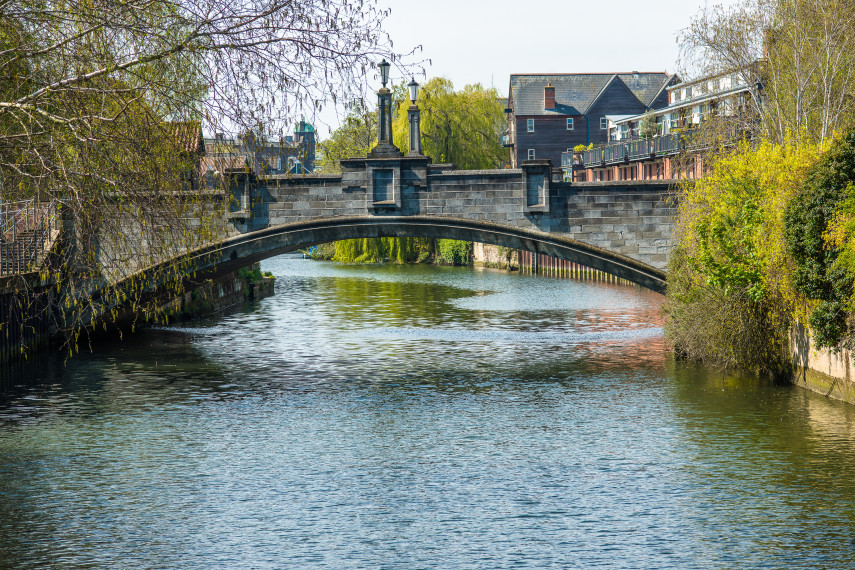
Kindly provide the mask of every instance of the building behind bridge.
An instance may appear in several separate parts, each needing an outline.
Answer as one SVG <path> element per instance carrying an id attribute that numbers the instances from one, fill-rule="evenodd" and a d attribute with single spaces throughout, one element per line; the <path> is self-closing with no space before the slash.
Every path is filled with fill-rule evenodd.
<path id="1" fill-rule="evenodd" d="M 656 122 L 656 133 L 646 139 L 642 134 L 641 127 L 646 113 L 608 115 L 606 119 L 608 141 L 580 153 L 568 148 L 561 156 L 561 164 L 565 179 L 580 181 L 658 180 L 684 177 L 691 178 L 702 176 L 705 168 L 702 160 L 703 151 L 710 143 L 709 139 L 732 141 L 745 136 L 756 127 L 757 118 L 751 106 L 752 90 L 761 87 L 756 81 L 759 76 L 756 65 L 745 69 L 733 70 L 667 86 L 667 106 L 650 110 Z M 702 131 L 712 118 L 719 119 L 712 129 Z"/>
<path id="2" fill-rule="evenodd" d="M 579 145 L 601 144 L 608 141 L 608 115 L 639 115 L 649 110 L 664 108 L 669 104 L 666 88 L 678 82 L 678 76 L 664 72 L 635 72 L 625 73 L 513 74 L 510 78 L 508 104 L 505 110 L 508 116 L 508 128 L 503 135 L 503 145 L 509 148 L 511 168 L 518 168 L 522 161 L 549 159 L 556 168 L 561 162 L 561 155 Z"/>
<path id="3" fill-rule="evenodd" d="M 316 154 L 316 135 L 314 127 L 304 120 L 297 122 L 293 135 L 286 135 L 278 141 L 265 140 L 251 132 L 236 138 L 227 138 L 221 133 L 217 133 L 214 138 L 205 138 L 205 151 L 201 161 L 201 175 L 207 187 L 212 189 L 218 182 L 220 176 L 238 172 L 243 173 L 247 168 L 256 175 L 308 174 L 314 171 Z"/>

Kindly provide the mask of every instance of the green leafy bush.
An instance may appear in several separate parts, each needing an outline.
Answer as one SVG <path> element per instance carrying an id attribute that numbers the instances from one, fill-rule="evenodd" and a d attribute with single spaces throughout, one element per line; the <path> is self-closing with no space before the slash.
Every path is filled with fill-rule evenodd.
<path id="1" fill-rule="evenodd" d="M 852 189 L 855 178 L 855 131 L 834 142 L 829 150 L 808 173 L 800 189 L 787 206 L 785 216 L 785 236 L 787 251 L 794 261 L 792 281 L 794 289 L 815 303 L 808 320 L 817 346 L 836 347 L 847 335 L 847 317 L 852 308 L 853 280 L 855 276 L 855 245 L 851 240 L 855 217 L 855 194 Z"/>
<path id="2" fill-rule="evenodd" d="M 461 266 L 470 264 L 472 255 L 472 243 L 467 241 L 439 239 L 437 243 L 440 260 L 451 265 Z"/>
<path id="3" fill-rule="evenodd" d="M 735 367 L 775 374 L 785 374 L 789 366 L 788 333 L 801 298 L 790 283 L 791 265 L 784 239 L 784 213 L 787 202 L 797 192 L 808 170 L 818 159 L 822 147 L 801 142 L 779 145 L 763 142 L 755 146 L 743 144 L 732 153 L 717 157 L 705 178 L 687 182 L 680 188 L 675 250 L 669 260 L 669 270 L 666 332 L 677 350 L 688 357 L 724 367 Z"/>

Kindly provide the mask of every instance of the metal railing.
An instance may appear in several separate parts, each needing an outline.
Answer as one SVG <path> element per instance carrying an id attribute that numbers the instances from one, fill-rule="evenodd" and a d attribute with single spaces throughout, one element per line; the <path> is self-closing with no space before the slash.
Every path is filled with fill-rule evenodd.
<path id="1" fill-rule="evenodd" d="M 54 230 L 58 228 L 56 218 L 57 207 L 55 202 L 41 203 L 30 200 L 21 202 L 7 203 L 0 203 L 0 275 L 13 275 L 35 270 L 46 249 L 46 245 L 51 244 Z"/>
<path id="2" fill-rule="evenodd" d="M 694 131 L 689 130 L 655 137 L 648 139 L 633 139 L 614 142 L 578 153 L 566 152 L 562 154 L 562 168 L 572 168 L 574 164 L 586 168 L 598 167 L 654 158 L 659 158 L 680 153 L 685 150 L 695 149 L 699 146 L 699 142 L 695 141 Z M 581 156 L 581 160 L 574 160 L 574 156 Z"/>

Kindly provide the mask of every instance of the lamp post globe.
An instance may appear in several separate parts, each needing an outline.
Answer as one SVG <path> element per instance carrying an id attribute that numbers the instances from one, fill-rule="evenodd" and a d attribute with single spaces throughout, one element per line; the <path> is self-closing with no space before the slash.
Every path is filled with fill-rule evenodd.
<path id="1" fill-rule="evenodd" d="M 408 85 L 409 92 L 411 101 L 414 105 L 416 102 L 419 89 L 419 84 L 412 78 L 411 82 Z"/>
<path id="2" fill-rule="evenodd" d="M 385 88 L 389 78 L 389 73 L 390 63 L 385 60 L 385 57 L 378 65 L 381 75 L 381 81 L 384 88 Z"/>

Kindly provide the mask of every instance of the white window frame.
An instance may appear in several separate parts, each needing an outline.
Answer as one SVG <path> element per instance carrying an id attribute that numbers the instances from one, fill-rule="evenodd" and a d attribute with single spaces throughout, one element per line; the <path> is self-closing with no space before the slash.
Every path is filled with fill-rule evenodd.
<path id="1" fill-rule="evenodd" d="M 535 132 L 534 121 L 534 119 L 527 119 L 527 132 L 531 133 Z"/>
<path id="2" fill-rule="evenodd" d="M 600 120 L 600 129 L 603 130 L 607 130 L 608 128 L 608 121 L 606 117 L 601 117 Z"/>
<path id="3" fill-rule="evenodd" d="M 533 149 L 529 148 L 527 154 L 527 160 L 535 160 L 535 149 Z"/>
<path id="4" fill-rule="evenodd" d="M 566 130 L 571 131 L 575 130 L 574 129 L 574 119 L 572 118 L 567 118 L 566 121 L 567 125 L 566 126 Z"/>

